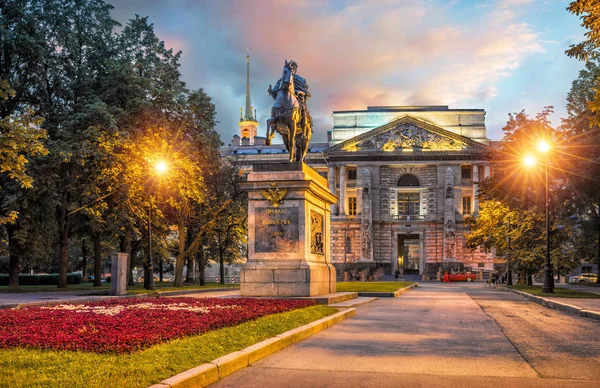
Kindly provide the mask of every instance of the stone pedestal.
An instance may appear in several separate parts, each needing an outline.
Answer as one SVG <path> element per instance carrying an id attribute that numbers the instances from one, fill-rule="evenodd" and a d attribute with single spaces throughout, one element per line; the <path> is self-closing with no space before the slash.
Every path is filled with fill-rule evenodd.
<path id="1" fill-rule="evenodd" d="M 283 163 L 271 165 L 256 165 L 242 186 L 248 193 L 248 260 L 241 272 L 241 296 L 312 296 L 336 292 L 336 271 L 330 261 L 330 206 L 338 199 L 328 190 L 328 181 L 304 163 Z"/>
<path id="2" fill-rule="evenodd" d="M 128 254 L 124 253 L 113 253 L 111 256 L 111 282 L 110 295 L 124 295 L 128 292 L 126 290 L 127 282 L 127 264 Z"/>

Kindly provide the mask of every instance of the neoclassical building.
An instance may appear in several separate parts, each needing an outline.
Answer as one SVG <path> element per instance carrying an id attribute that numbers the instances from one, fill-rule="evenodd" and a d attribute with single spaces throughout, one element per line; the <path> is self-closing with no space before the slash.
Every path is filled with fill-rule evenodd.
<path id="1" fill-rule="evenodd" d="M 464 220 L 478 211 L 478 183 L 490 175 L 490 160 L 493 149 L 486 134 L 484 109 L 451 109 L 447 106 L 380 106 L 359 110 L 333 112 L 334 127 L 328 132 L 328 142 L 311 144 L 305 162 L 328 180 L 330 189 L 338 198 L 337 204 L 333 205 L 331 223 L 331 260 L 340 275 L 348 269 L 384 267 L 388 275 L 397 269 L 432 276 L 441 268 L 476 271 L 480 269 L 494 270 L 493 255 L 477 250 L 473 251 L 464 247 L 466 228 Z M 287 163 L 288 156 L 283 145 L 264 146 L 264 139 L 249 131 L 242 130 L 227 147 L 222 148 L 222 156 L 233 158 L 247 170 L 261 164 Z M 240 121 L 247 121 L 247 117 L 256 117 L 247 112 Z M 248 91 L 246 107 L 250 107 Z"/>

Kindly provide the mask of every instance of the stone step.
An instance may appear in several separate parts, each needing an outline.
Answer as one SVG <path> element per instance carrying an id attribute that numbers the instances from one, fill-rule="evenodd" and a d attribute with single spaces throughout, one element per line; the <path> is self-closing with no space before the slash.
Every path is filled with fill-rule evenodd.
<path id="1" fill-rule="evenodd" d="M 308 299 L 315 300 L 319 304 L 329 305 L 342 302 L 349 300 L 354 299 L 358 297 L 358 292 L 338 292 L 334 293 L 326 294 L 309 297 L 292 297 L 288 299 Z"/>
<path id="2" fill-rule="evenodd" d="M 361 305 L 369 303 L 379 299 L 380 298 L 372 297 L 357 297 L 357 298 L 337 303 L 329 305 L 330 307 L 339 308 L 350 308 Z"/>

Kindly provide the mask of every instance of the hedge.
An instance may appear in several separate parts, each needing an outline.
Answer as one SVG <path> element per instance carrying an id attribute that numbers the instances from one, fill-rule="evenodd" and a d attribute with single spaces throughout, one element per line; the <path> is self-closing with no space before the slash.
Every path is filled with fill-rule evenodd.
<path id="1" fill-rule="evenodd" d="M 59 274 L 38 274 L 34 275 L 28 274 L 19 274 L 19 285 L 58 285 Z M 67 284 L 80 284 L 82 279 L 81 274 L 75 273 L 67 273 Z M 0 274 L 0 286 L 8 286 L 8 274 Z"/>

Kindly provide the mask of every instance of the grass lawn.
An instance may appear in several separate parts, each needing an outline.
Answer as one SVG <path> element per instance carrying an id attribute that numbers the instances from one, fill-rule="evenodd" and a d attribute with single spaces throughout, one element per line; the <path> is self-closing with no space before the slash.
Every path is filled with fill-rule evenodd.
<path id="1" fill-rule="evenodd" d="M 554 289 L 554 293 L 542 293 L 542 286 L 515 285 L 511 286 L 507 286 L 507 288 L 511 288 L 520 291 L 528 293 L 533 295 L 545 297 L 568 298 L 587 298 L 596 299 L 600 298 L 600 295 L 597 294 L 584 292 L 570 289 L 555 287 Z"/>
<path id="2" fill-rule="evenodd" d="M 394 292 L 400 289 L 414 284 L 414 282 L 337 282 L 337 292 Z"/>
<path id="3" fill-rule="evenodd" d="M 136 283 L 136 287 L 128 287 L 128 294 L 136 294 L 151 293 L 159 291 L 178 291 L 192 289 L 228 288 L 240 288 L 239 284 L 232 284 L 228 283 L 224 284 L 214 283 L 208 283 L 204 286 L 200 286 L 199 284 L 184 284 L 184 286 L 180 288 L 173 287 L 174 282 L 157 282 L 155 283 L 157 290 L 155 291 L 148 291 L 143 288 L 143 283 Z M 94 287 L 92 282 L 88 282 L 79 284 L 69 285 L 65 288 L 60 289 L 53 285 L 33 286 L 20 286 L 18 292 L 39 292 L 72 291 L 99 291 L 103 291 L 108 294 L 110 287 L 110 283 L 103 283 L 101 287 Z M 0 286 L 0 293 L 4 293 L 15 292 L 7 286 Z"/>
<path id="4" fill-rule="evenodd" d="M 268 316 L 233 327 L 220 329 L 201 335 L 174 340 L 164 344 L 153 346 L 145 350 L 131 354 L 102 354 L 83 352 L 56 351 L 25 349 L 0 349 L 0 386 L 20 387 L 26 386 L 103 387 L 109 386 L 128 387 L 149 386 L 181 372 L 287 331 L 335 313 L 337 310 L 326 306 L 319 305 Z M 184 321 L 173 324 L 185 324 Z"/>

